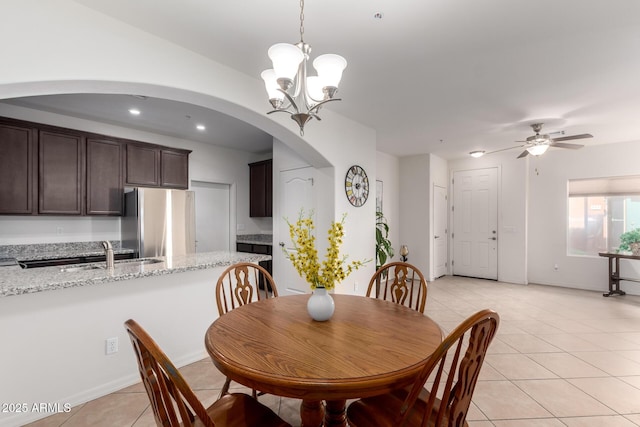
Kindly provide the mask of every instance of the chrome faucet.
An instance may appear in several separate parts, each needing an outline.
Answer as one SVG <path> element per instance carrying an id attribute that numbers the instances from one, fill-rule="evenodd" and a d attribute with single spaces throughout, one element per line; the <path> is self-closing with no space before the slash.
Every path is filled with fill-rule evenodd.
<path id="1" fill-rule="evenodd" d="M 102 244 L 104 248 L 105 252 L 106 260 L 106 268 L 109 269 L 113 269 L 114 267 L 114 254 L 112 246 L 110 242 L 111 241 L 103 241 Z"/>

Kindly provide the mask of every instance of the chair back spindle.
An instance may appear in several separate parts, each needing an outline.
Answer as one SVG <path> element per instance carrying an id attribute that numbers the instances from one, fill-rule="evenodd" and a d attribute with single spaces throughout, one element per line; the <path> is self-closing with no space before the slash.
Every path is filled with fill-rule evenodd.
<path id="1" fill-rule="evenodd" d="M 371 279 L 367 291 L 367 296 L 390 301 L 409 307 L 424 313 L 427 295 L 427 282 L 419 269 L 411 264 L 404 262 L 392 262 L 382 266 L 374 275 Z"/>

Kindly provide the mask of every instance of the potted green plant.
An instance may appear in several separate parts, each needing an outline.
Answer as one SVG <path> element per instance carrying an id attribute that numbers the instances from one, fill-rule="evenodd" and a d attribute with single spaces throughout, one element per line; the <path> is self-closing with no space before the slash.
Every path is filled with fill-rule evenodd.
<path id="1" fill-rule="evenodd" d="M 394 251 L 390 241 L 388 238 L 389 228 L 386 219 L 381 211 L 376 211 L 376 270 L 386 263 L 387 259 L 394 257 Z"/>
<path id="2" fill-rule="evenodd" d="M 637 256 L 640 255 L 640 227 L 635 229 L 631 230 L 624 233 L 620 236 L 620 242 L 619 251 L 631 251 L 633 255 Z"/>

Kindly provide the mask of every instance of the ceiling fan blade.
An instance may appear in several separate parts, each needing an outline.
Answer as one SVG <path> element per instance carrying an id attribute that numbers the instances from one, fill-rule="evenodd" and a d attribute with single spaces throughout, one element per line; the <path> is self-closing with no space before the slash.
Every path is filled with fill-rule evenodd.
<path id="1" fill-rule="evenodd" d="M 530 153 L 526 150 L 525 150 L 516 158 L 521 158 L 525 157 Z"/>
<path id="2" fill-rule="evenodd" d="M 590 134 L 580 134 L 578 135 L 567 136 L 565 137 L 553 138 L 553 141 L 564 141 L 571 140 L 588 138 L 592 138 L 593 136 Z"/>
<path id="3" fill-rule="evenodd" d="M 514 146 L 500 149 L 492 151 L 485 153 L 485 155 L 490 154 L 492 154 L 500 152 L 523 147 L 523 145 L 517 145 L 519 146 Z"/>
<path id="4" fill-rule="evenodd" d="M 583 147 L 583 145 L 579 144 L 575 144 L 561 143 L 553 142 L 549 145 L 553 147 L 572 149 L 578 149 Z"/>

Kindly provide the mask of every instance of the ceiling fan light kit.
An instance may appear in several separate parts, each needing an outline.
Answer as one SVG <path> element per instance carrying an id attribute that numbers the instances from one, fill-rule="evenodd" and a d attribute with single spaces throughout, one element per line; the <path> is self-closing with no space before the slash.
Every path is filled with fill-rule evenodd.
<path id="1" fill-rule="evenodd" d="M 343 72 L 347 65 L 347 61 L 341 55 L 327 54 L 318 56 L 312 63 L 317 72 L 318 76 L 307 76 L 307 63 L 310 58 L 311 46 L 303 41 L 304 29 L 304 0 L 300 0 L 300 42 L 296 44 L 278 43 L 269 48 L 268 55 L 272 62 L 274 68 L 262 71 L 261 76 L 264 81 L 270 104 L 274 109 L 266 114 L 278 112 L 288 113 L 300 128 L 300 134 L 304 135 L 304 125 L 313 118 L 321 120 L 318 114 L 320 107 L 326 103 L 341 100 L 335 97 Z"/>
<path id="2" fill-rule="evenodd" d="M 539 143 L 532 146 L 526 148 L 527 152 L 532 155 L 537 156 L 544 154 L 548 149 L 550 144 L 546 143 Z"/>
<path id="3" fill-rule="evenodd" d="M 516 158 L 523 158 L 530 154 L 535 156 L 539 156 L 543 154 L 551 147 L 570 149 L 578 149 L 583 147 L 583 145 L 577 144 L 571 144 L 560 142 L 570 140 L 589 138 L 594 137 L 590 134 L 582 134 L 569 136 L 565 136 L 557 138 L 552 138 L 547 134 L 540 134 L 543 124 L 544 123 L 535 123 L 530 125 L 536 134 L 529 137 L 524 141 L 518 141 L 526 143 L 523 145 L 515 146 L 488 152 L 478 150 L 468 153 L 473 157 L 480 157 L 484 155 L 517 148 L 524 148 L 524 151 Z M 560 133 L 564 136 L 564 130 Z"/>

